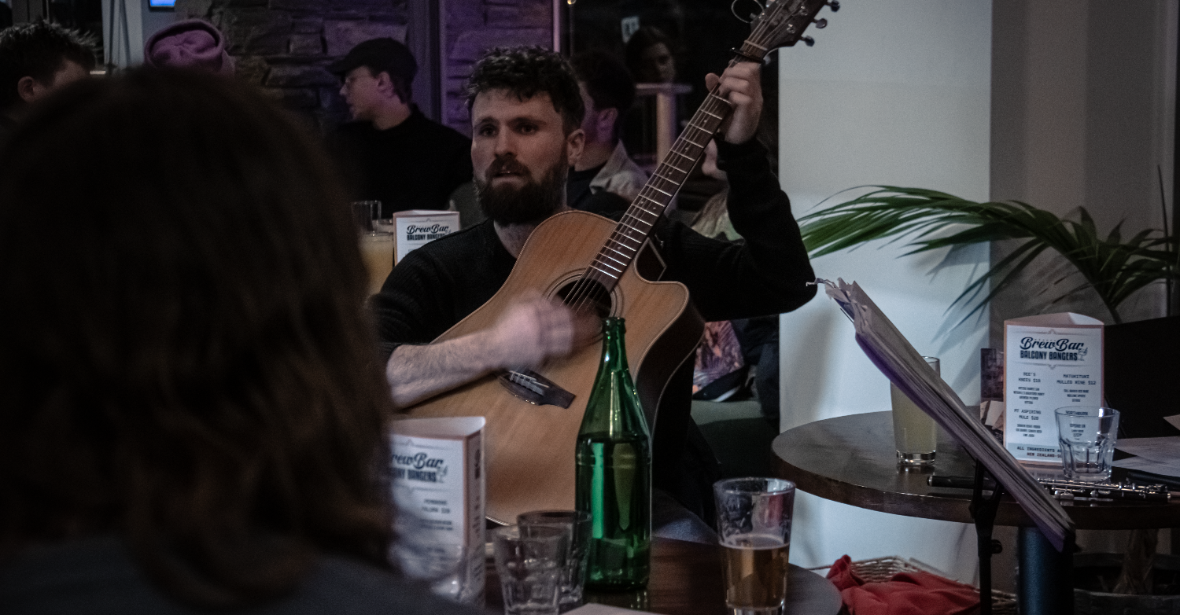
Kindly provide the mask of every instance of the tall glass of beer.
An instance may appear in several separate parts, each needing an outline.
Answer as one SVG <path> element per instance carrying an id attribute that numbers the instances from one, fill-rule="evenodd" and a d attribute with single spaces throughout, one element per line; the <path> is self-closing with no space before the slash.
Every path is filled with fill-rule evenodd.
<path id="1" fill-rule="evenodd" d="M 788 563 L 795 485 L 789 481 L 771 478 L 740 478 L 720 481 L 713 485 L 726 586 L 726 601 L 730 615 L 778 615 L 782 612 L 787 590 Z"/>

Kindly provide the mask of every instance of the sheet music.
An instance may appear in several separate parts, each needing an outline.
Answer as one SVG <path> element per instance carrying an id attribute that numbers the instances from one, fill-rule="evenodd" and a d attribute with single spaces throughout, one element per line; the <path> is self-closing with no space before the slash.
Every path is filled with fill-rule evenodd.
<path id="1" fill-rule="evenodd" d="M 993 475 L 1025 510 L 1048 540 L 1060 551 L 1073 536 L 1074 524 L 1060 504 L 1006 451 L 999 445 L 975 416 L 967 411 L 962 401 L 937 373 L 927 367 L 924 359 L 855 282 L 848 284 L 841 279 L 837 283 L 821 280 L 816 281 L 826 285 L 828 294 L 853 321 L 859 346 L 883 374 L 929 415 Z"/>

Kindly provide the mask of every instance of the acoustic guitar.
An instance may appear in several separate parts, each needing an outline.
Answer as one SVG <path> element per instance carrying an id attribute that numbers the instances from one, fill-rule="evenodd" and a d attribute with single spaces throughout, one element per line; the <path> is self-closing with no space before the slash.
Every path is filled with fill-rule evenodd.
<path id="1" fill-rule="evenodd" d="M 526 242 L 507 281 L 488 302 L 440 336 L 435 343 L 489 329 L 521 293 L 532 292 L 561 300 L 572 307 L 626 318 L 626 346 L 637 388 L 651 428 L 655 429 L 660 398 L 670 377 L 693 353 L 702 336 L 703 322 L 690 303 L 688 290 L 680 283 L 658 281 L 663 265 L 648 239 L 657 221 L 673 199 L 732 109 L 714 90 L 708 96 L 619 222 L 575 210 L 555 215 L 537 227 Z M 575 496 L 574 461 L 575 442 L 600 358 L 600 347 L 589 344 L 573 354 L 531 370 L 507 371 L 479 379 L 413 406 L 407 412 L 411 417 L 486 416 L 487 516 L 495 521 L 511 523 L 520 512 L 541 509 L 573 509 Z M 815 15 L 826 5 L 837 11 L 839 4 L 823 0 L 770 0 L 752 20 L 752 34 L 735 53 L 734 61 L 761 62 L 770 49 L 812 41 L 802 33 L 813 21 L 820 29 L 827 23 Z"/>

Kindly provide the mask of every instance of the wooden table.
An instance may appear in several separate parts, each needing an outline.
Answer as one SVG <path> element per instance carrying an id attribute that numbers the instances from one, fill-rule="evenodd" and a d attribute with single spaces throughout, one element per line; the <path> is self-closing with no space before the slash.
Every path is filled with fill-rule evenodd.
<path id="1" fill-rule="evenodd" d="M 971 490 L 929 487 L 926 479 L 931 475 L 974 477 L 975 461 L 955 442 L 940 432 L 934 469 L 923 472 L 901 471 L 897 469 L 891 412 L 878 412 L 826 419 L 794 428 L 779 435 L 773 443 L 776 475 L 795 482 L 798 489 L 830 500 L 885 513 L 973 524 L 969 508 Z M 1021 527 L 1018 536 L 1021 573 L 1019 590 L 1020 612 L 1030 615 L 1072 610 L 1072 554 L 1058 554 L 1035 528 L 1033 522 L 1011 497 L 1006 494 L 1000 503 L 995 524 Z M 1098 504 L 1063 502 L 1063 507 L 1079 529 L 1142 529 L 1180 526 L 1180 497 L 1166 503 L 1120 502 Z M 1121 469 L 1115 468 L 1113 480 L 1121 479 Z"/>
<path id="2" fill-rule="evenodd" d="M 940 432 L 934 469 L 927 472 L 899 472 L 896 463 L 891 413 L 887 411 L 839 417 L 815 422 L 791 429 L 776 438 L 773 445 L 777 475 L 795 482 L 799 489 L 823 498 L 871 510 L 914 517 L 973 523 L 968 507 L 971 495 L 970 490 L 929 487 L 926 482 L 929 474 L 974 477 L 974 461 L 958 444 Z M 1133 529 L 1170 527 L 1180 523 L 1180 498 L 1167 503 L 1121 502 L 1096 504 L 1062 502 L 1063 506 L 1079 529 Z M 996 520 L 997 525 L 1032 527 L 1033 522 L 1015 501 L 1006 495 L 1000 504 Z M 1114 480 L 1119 480 L 1121 470 L 1115 468 Z"/>
<path id="3" fill-rule="evenodd" d="M 653 541 L 652 574 L 647 590 L 639 592 L 587 595 L 587 601 L 669 615 L 720 615 L 726 612 L 721 562 L 717 546 L 656 537 Z M 840 595 L 832 584 L 822 577 L 810 571 L 791 565 L 788 574 L 788 592 L 785 614 L 835 615 L 841 607 Z M 503 604 L 499 580 L 493 566 L 489 566 L 486 588 L 487 607 L 501 613 Z"/>

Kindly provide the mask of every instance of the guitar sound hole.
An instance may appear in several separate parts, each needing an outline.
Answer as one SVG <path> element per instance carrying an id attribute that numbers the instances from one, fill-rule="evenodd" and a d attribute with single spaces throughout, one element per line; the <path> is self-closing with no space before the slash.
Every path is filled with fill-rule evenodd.
<path id="1" fill-rule="evenodd" d="M 611 314 L 611 299 L 610 294 L 600 283 L 591 280 L 579 279 L 568 284 L 559 289 L 557 294 L 565 304 L 580 312 L 587 312 L 595 314 L 598 318 L 605 318 Z"/>

